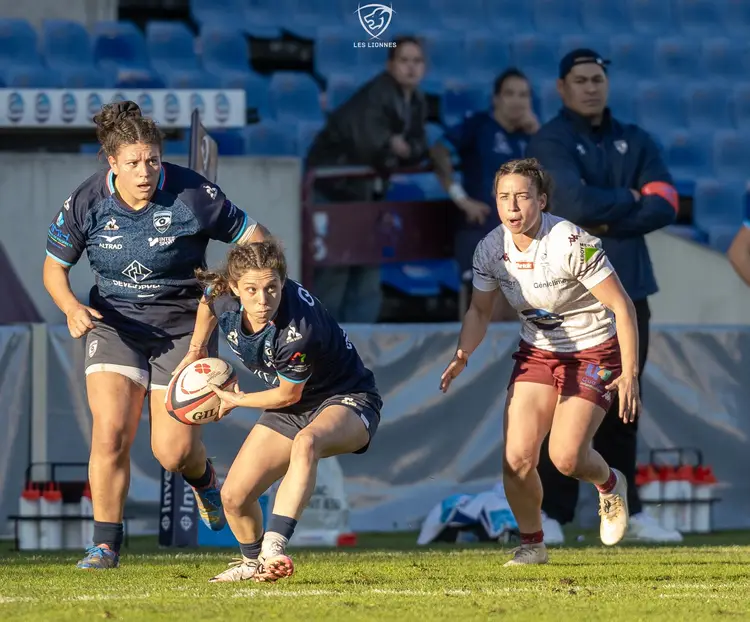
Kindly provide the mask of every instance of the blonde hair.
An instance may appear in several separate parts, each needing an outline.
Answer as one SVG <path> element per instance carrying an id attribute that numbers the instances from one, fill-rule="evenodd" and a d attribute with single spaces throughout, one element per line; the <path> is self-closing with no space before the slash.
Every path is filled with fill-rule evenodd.
<path id="1" fill-rule="evenodd" d="M 552 180 L 550 176 L 543 168 L 540 162 L 534 158 L 527 158 L 525 159 L 511 160 L 503 164 L 498 170 L 495 176 L 493 186 L 493 190 L 496 195 L 499 182 L 502 177 L 510 175 L 519 175 L 527 178 L 531 180 L 536 189 L 538 196 L 546 195 L 547 201 L 545 206 L 542 211 L 549 211 L 552 188 Z"/>
<path id="2" fill-rule="evenodd" d="M 260 242 L 234 246 L 228 253 L 225 266 L 220 269 L 212 271 L 200 269 L 196 270 L 196 276 L 204 288 L 209 299 L 213 300 L 223 295 L 232 293 L 231 285 L 237 283 L 245 273 L 251 270 L 274 270 L 282 282 L 286 281 L 287 273 L 286 259 L 281 244 L 273 239 L 267 239 Z"/>

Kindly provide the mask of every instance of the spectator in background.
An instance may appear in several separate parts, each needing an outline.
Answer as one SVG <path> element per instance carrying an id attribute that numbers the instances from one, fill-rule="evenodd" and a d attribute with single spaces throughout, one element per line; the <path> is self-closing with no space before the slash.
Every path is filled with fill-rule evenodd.
<path id="1" fill-rule="evenodd" d="M 553 178 L 555 190 L 552 198 L 551 211 L 600 237 L 606 252 L 636 308 L 639 337 L 639 377 L 646 363 L 649 341 L 649 296 L 658 291 L 644 235 L 674 223 L 679 198 L 654 140 L 640 127 L 618 123 L 607 107 L 608 91 L 607 61 L 591 49 L 578 49 L 567 54 L 560 62 L 557 88 L 564 104 L 559 114 L 539 130 L 528 145 L 527 156 L 537 158 Z M 628 482 L 628 500 L 631 517 L 630 538 L 651 541 L 677 541 L 682 539 L 678 532 L 665 530 L 643 512 L 635 481 L 637 442 L 637 424 L 624 425 L 618 416 L 618 403 L 615 399 L 594 439 L 594 446 L 611 466 L 623 472 Z M 548 451 L 543 449 L 539 470 L 545 493 L 543 509 L 549 519 L 545 523 L 546 535 L 562 542 L 563 536 L 560 525 L 573 520 L 578 498 L 578 482 L 559 473 L 550 461 Z"/>
<path id="2" fill-rule="evenodd" d="M 428 155 L 425 128 L 427 109 L 424 97 L 418 88 L 425 72 L 425 62 L 421 43 L 414 37 L 396 38 L 396 47 L 389 49 L 386 70 L 365 84 L 347 101 L 331 113 L 324 127 L 314 140 L 307 157 L 306 167 L 367 165 L 381 173 L 381 180 L 343 178 L 320 180 L 315 187 L 317 201 L 374 201 L 383 198 L 382 180 L 394 169 L 418 163 Z M 374 323 L 378 318 L 382 297 L 380 286 L 380 265 L 374 266 L 316 268 L 314 288 L 319 298 L 338 322 Z"/>
<path id="3" fill-rule="evenodd" d="M 750 285 L 750 220 L 746 220 L 736 235 L 727 253 L 728 258 L 735 271 L 749 287 Z"/>
<path id="4" fill-rule="evenodd" d="M 472 258 L 477 245 L 485 235 L 500 225 L 493 188 L 494 178 L 499 168 L 508 161 L 523 158 L 530 136 L 538 130 L 539 123 L 532 109 L 530 84 L 525 75 L 517 69 L 511 67 L 495 79 L 492 102 L 492 110 L 477 112 L 447 130 L 444 137 L 455 149 L 460 159 L 464 185 L 455 179 L 450 149 L 445 143 L 437 142 L 430 151 L 437 177 L 456 205 L 464 214 L 463 225 L 457 230 L 455 240 L 455 253 L 462 275 L 462 281 L 470 285 L 472 276 Z M 502 298 L 495 311 L 495 320 L 517 320 L 516 312 Z"/>

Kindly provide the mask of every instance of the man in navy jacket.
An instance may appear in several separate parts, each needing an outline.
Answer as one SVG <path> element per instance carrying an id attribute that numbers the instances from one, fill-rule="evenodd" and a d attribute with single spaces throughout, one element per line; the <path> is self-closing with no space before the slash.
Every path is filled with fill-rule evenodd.
<path id="1" fill-rule="evenodd" d="M 607 107 L 608 83 L 607 62 L 593 50 L 581 49 L 569 53 L 561 61 L 557 86 L 564 105 L 558 115 L 542 127 L 528 145 L 526 156 L 537 158 L 551 175 L 554 183 L 550 212 L 569 220 L 601 238 L 605 251 L 636 308 L 639 334 L 639 361 L 642 374 L 648 352 L 650 312 L 647 298 L 658 291 L 644 235 L 674 223 L 678 206 L 678 196 L 656 144 L 644 130 L 636 126 L 617 122 Z M 663 529 L 643 513 L 635 482 L 637 427 L 635 423 L 623 424 L 618 415 L 618 405 L 616 399 L 594 438 L 594 445 L 607 462 L 624 473 L 628 482 L 628 500 L 631 517 L 631 537 L 654 541 L 681 540 L 680 534 Z M 559 473 L 551 463 L 545 448 L 539 468 L 545 492 L 543 509 L 559 537 L 546 533 L 548 541 L 563 538 L 558 525 L 572 521 L 578 496 L 578 482 Z"/>

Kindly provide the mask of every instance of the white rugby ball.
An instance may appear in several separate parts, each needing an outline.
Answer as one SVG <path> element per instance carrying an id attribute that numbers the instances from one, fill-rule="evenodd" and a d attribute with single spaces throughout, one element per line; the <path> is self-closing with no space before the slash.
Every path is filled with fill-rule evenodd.
<path id="1" fill-rule="evenodd" d="M 224 360 L 217 358 L 204 358 L 192 363 L 172 378 L 167 390 L 165 402 L 167 410 L 172 417 L 183 423 L 190 425 L 198 425 L 213 422 L 219 414 L 220 400 L 210 387 L 208 383 L 216 385 L 225 390 L 233 390 L 233 386 L 236 381 L 236 375 L 232 366 Z"/>

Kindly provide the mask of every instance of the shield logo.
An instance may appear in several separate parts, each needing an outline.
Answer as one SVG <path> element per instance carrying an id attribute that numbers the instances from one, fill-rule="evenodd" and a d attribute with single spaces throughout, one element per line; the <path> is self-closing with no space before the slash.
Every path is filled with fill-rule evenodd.
<path id="1" fill-rule="evenodd" d="M 168 230 L 171 225 L 172 217 L 172 211 L 167 211 L 162 210 L 160 211 L 156 211 L 153 216 L 153 223 L 155 228 L 158 232 L 163 234 Z"/>
<path id="2" fill-rule="evenodd" d="M 614 145 L 617 151 L 622 155 L 626 153 L 628 149 L 628 145 L 626 141 L 622 140 L 616 140 L 615 142 L 614 140 Z"/>
<path id="3" fill-rule="evenodd" d="M 390 24 L 394 12 L 392 6 L 388 6 L 381 4 L 368 4 L 363 6 L 358 6 L 357 13 L 360 23 L 365 31 L 373 39 L 379 39 L 385 32 Z"/>

